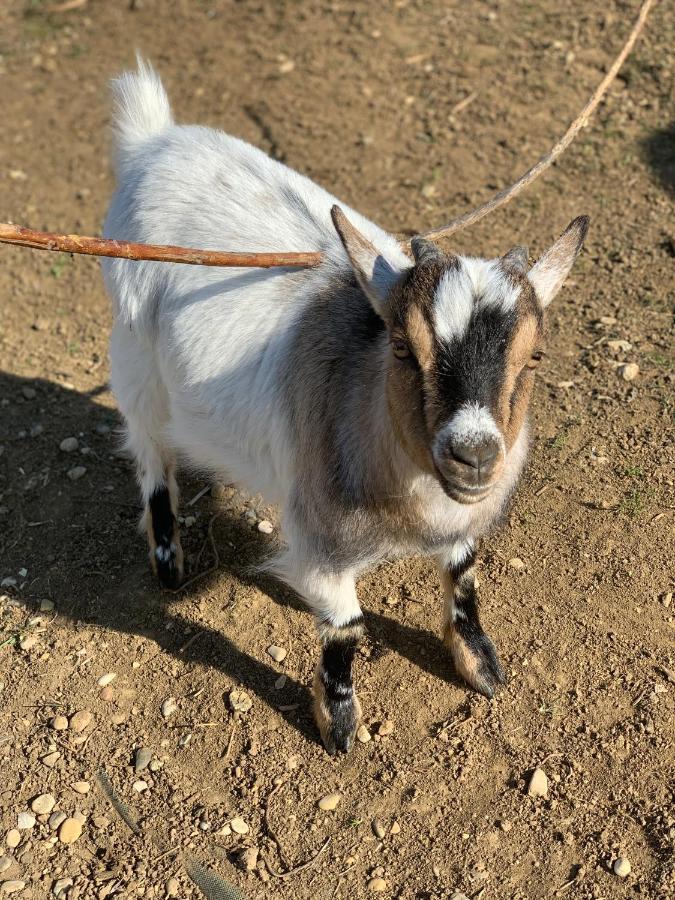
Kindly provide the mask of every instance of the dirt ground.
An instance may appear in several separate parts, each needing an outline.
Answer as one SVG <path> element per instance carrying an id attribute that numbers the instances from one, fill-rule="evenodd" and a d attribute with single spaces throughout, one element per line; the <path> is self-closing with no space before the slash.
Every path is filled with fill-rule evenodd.
<path id="1" fill-rule="evenodd" d="M 366 898 L 383 879 L 385 896 L 403 898 L 651 898 L 675 897 L 673 558 L 673 383 L 671 329 L 674 232 L 673 6 L 663 1 L 599 114 L 555 168 L 506 209 L 459 236 L 453 246 L 471 254 L 499 254 L 515 243 L 529 243 L 536 257 L 578 213 L 593 217 L 587 248 L 551 312 L 549 356 L 540 371 L 533 407 L 532 460 L 503 528 L 486 542 L 479 569 L 485 624 L 511 677 L 492 703 L 459 683 L 440 642 L 441 596 L 433 566 L 418 558 L 380 566 L 358 584 L 369 632 L 355 671 L 370 739 L 339 760 L 325 754 L 311 719 L 308 689 L 318 650 L 311 619 L 290 591 L 246 574 L 276 540 L 255 526 L 276 511 L 231 489 L 189 503 L 209 482 L 183 476 L 184 543 L 192 575 L 213 568 L 178 594 L 159 591 L 147 567 L 132 466 L 119 449 L 119 421 L 106 382 L 110 313 L 96 261 L 3 247 L 0 258 L 0 896 L 75 898 L 201 896 L 184 871 L 185 849 L 252 898 Z M 99 234 L 112 183 L 108 152 L 108 78 L 132 64 L 136 47 L 157 64 L 180 120 L 222 126 L 304 172 L 394 232 L 409 233 L 434 226 L 481 201 L 539 158 L 578 111 L 624 41 L 638 2 L 377 2 L 93 1 L 50 15 L 48 0 L 5 0 L 0 5 L 0 218 L 51 230 Z M 137 836 L 122 822 L 96 784 L 101 769 L 143 823 Z M 549 779 L 547 797 L 528 796 L 529 778 L 539 765 Z M 66 845 L 55 812 L 81 822 L 82 835 Z M 322 812 L 317 801 L 332 791 L 343 795 L 335 811 Z M 245 691 L 252 704 L 245 712 L 230 709 L 233 691 Z M 134 772 L 137 749 L 147 747 L 150 767 Z M 612 870 L 619 856 L 633 867 L 625 879 Z M 280 664 L 266 653 L 272 643 L 289 651 Z M 625 362 L 639 365 L 638 377 L 625 381 Z M 69 436 L 78 440 L 69 453 L 59 447 Z"/>

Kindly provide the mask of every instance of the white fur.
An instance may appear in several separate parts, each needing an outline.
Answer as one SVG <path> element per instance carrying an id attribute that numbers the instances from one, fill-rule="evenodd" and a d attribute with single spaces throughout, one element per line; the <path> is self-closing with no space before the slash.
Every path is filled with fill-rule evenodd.
<path id="1" fill-rule="evenodd" d="M 514 308 L 520 292 L 520 287 L 511 283 L 497 260 L 487 260 L 476 258 L 459 257 L 459 267 L 445 272 L 439 281 L 434 300 L 434 325 L 436 334 L 439 339 L 448 343 L 462 336 L 468 329 L 472 313 L 475 305 L 498 307 L 506 312 Z"/>
<path id="2" fill-rule="evenodd" d="M 462 444 L 471 447 L 478 447 L 489 438 L 497 438 L 504 450 L 504 439 L 489 409 L 472 401 L 463 404 L 447 423 L 437 432 L 434 441 L 434 453 L 440 453 L 449 440 L 453 443 Z"/>
<path id="3" fill-rule="evenodd" d="M 336 573 L 320 566 L 314 555 L 314 539 L 296 523 L 288 500 L 302 469 L 304 448 L 296 446 L 281 392 L 289 346 L 298 318 L 336 272 L 352 271 L 329 214 L 335 198 L 314 183 L 242 141 L 211 129 L 174 125 L 165 92 L 153 71 L 142 64 L 137 74 L 126 74 L 115 82 L 118 184 L 105 225 L 105 237 L 197 247 L 255 251 L 323 250 L 326 260 L 316 270 L 238 270 L 109 259 L 102 261 L 105 282 L 113 301 L 114 323 L 110 346 L 112 386 L 128 425 L 130 447 L 137 461 L 144 500 L 172 474 L 177 456 L 200 469 L 221 474 L 282 507 L 288 550 L 276 559 L 274 569 L 302 594 L 321 620 L 339 627 L 360 613 L 353 580 L 362 567 L 382 557 L 384 550 Z M 394 535 L 385 551 L 393 555 L 429 551 L 430 535 L 454 545 L 459 534 L 471 539 L 489 527 L 512 488 L 525 458 L 525 429 L 508 456 L 503 477 L 486 500 L 466 507 L 449 499 L 433 476 L 423 474 L 407 459 L 400 464 L 401 494 L 416 498 L 423 517 L 419 532 Z M 392 266 L 402 269 L 411 264 L 396 240 L 353 210 L 343 206 L 351 222 Z M 481 278 L 477 260 L 464 265 L 461 293 L 465 307 Z M 448 334 L 456 332 L 449 293 L 441 300 Z"/>

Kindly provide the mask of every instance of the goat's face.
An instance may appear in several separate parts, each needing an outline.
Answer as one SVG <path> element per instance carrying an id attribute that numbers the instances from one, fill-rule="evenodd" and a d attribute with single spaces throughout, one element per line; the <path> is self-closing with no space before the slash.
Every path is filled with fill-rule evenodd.
<path id="1" fill-rule="evenodd" d="M 589 221 L 585 218 L 577 219 L 528 274 L 526 249 L 515 248 L 497 260 L 468 259 L 442 253 L 435 245 L 421 238 L 412 239 L 415 265 L 404 269 L 388 263 L 339 213 L 333 213 L 336 225 L 362 287 L 387 326 L 389 339 L 387 386 L 389 410 L 399 442 L 423 470 L 434 473 L 447 493 L 457 502 L 474 503 L 484 499 L 499 480 L 508 455 L 524 425 L 536 368 L 544 353 L 544 310 L 563 283 L 582 244 Z"/>

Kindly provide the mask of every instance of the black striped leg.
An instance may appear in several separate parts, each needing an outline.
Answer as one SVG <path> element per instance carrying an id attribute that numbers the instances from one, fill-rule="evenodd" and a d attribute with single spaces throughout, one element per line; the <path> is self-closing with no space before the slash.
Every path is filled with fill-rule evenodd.
<path id="1" fill-rule="evenodd" d="M 360 704 L 354 692 L 352 676 L 352 664 L 358 644 L 363 635 L 364 629 L 362 616 L 358 616 L 342 627 L 336 627 L 326 624 L 319 624 L 319 633 L 322 645 L 322 657 L 316 671 L 313 686 L 314 714 L 324 745 L 329 753 L 346 752 L 350 749 L 361 715 Z"/>
<path id="2" fill-rule="evenodd" d="M 444 643 L 450 650 L 457 672 L 473 687 L 488 698 L 493 697 L 496 687 L 506 681 L 493 644 L 482 628 L 479 620 L 474 568 L 475 554 L 472 550 L 461 562 L 441 566 L 441 575 L 445 596 L 445 610 Z"/>
<path id="3" fill-rule="evenodd" d="M 180 585 L 183 575 L 183 554 L 177 520 L 174 512 L 176 508 L 175 491 L 165 484 L 156 486 L 148 501 L 145 514 L 145 522 L 149 545 L 151 565 L 162 587 L 174 589 Z"/>

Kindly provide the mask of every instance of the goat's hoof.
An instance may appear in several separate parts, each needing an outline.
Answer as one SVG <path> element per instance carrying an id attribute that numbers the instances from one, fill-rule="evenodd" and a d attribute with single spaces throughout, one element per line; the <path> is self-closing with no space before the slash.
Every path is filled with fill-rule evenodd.
<path id="1" fill-rule="evenodd" d="M 156 547 L 153 554 L 152 562 L 155 573 L 162 588 L 173 590 L 177 589 L 181 584 L 183 577 L 183 570 L 182 551 L 172 543 L 170 547 L 160 546 Z"/>
<path id="2" fill-rule="evenodd" d="M 480 693 L 490 699 L 493 697 L 498 686 L 506 683 L 506 677 L 500 664 L 494 645 L 490 639 L 482 630 L 463 636 L 456 627 L 449 627 L 446 631 L 444 641 L 449 648 L 457 671 L 467 683 Z"/>
<path id="3" fill-rule="evenodd" d="M 332 756 L 341 753 L 347 753 L 351 748 L 361 717 L 361 708 L 357 696 L 352 692 L 350 696 L 338 699 L 334 699 L 327 696 L 323 682 L 318 672 L 313 685 L 314 707 L 314 716 L 327 752 Z"/>

